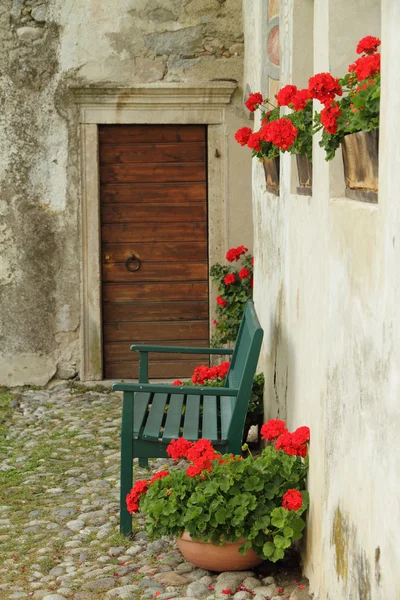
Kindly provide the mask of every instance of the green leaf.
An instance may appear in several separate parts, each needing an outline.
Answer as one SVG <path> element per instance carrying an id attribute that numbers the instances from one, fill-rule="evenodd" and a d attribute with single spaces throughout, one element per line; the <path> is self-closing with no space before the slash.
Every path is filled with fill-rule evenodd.
<path id="1" fill-rule="evenodd" d="M 271 523 L 276 527 L 280 528 L 284 527 L 288 516 L 288 511 L 281 507 L 273 510 L 271 514 Z"/>
<path id="2" fill-rule="evenodd" d="M 275 535 L 274 538 L 274 543 L 277 548 L 285 549 L 291 546 L 291 540 L 287 539 L 287 538 L 280 535 Z"/>
<path id="3" fill-rule="evenodd" d="M 260 478 L 254 475 L 252 476 L 251 476 L 247 479 L 246 480 L 244 484 L 244 489 L 248 490 L 249 491 L 260 491 L 263 487 L 263 483 Z"/>
<path id="4" fill-rule="evenodd" d="M 287 538 L 292 538 L 293 534 L 294 534 L 294 530 L 290 527 L 286 526 L 283 530 L 283 535 Z"/>
<path id="5" fill-rule="evenodd" d="M 272 556 L 275 552 L 275 545 L 271 542 L 266 542 L 263 547 L 263 551 L 264 555 L 268 558 Z"/>
<path id="6" fill-rule="evenodd" d="M 217 523 L 222 524 L 226 523 L 227 517 L 229 516 L 229 512 L 223 507 L 221 507 L 216 511 L 215 516 L 215 518 L 217 522 Z"/>

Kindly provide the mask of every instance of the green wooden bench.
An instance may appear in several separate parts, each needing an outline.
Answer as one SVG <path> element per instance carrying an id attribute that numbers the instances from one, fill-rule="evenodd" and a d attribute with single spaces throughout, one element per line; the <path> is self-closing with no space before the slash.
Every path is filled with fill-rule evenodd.
<path id="1" fill-rule="evenodd" d="M 167 457 L 166 449 L 171 440 L 181 437 L 193 441 L 203 438 L 210 440 L 217 451 L 224 453 L 240 454 L 244 426 L 254 377 L 262 344 L 263 332 L 258 320 L 252 301 L 247 301 L 234 350 L 227 349 L 153 346 L 147 345 L 132 345 L 131 350 L 140 352 L 139 383 L 118 383 L 113 385 L 113 390 L 123 391 L 121 443 L 120 532 L 129 536 L 132 530 L 132 518 L 126 507 L 126 496 L 133 486 L 133 459 L 138 457 L 140 466 L 147 466 L 148 458 L 156 458 Z M 224 355 L 233 354 L 226 380 L 226 387 L 215 388 L 195 386 L 180 386 L 148 384 L 148 352 L 157 352 Z"/>

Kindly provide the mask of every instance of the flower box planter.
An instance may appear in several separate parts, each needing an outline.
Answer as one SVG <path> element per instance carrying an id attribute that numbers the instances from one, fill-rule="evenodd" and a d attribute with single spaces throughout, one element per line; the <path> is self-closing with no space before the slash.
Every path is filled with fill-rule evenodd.
<path id="1" fill-rule="evenodd" d="M 203 569 L 220 572 L 229 571 L 244 571 L 261 564 L 264 560 L 251 549 L 250 549 L 243 555 L 237 550 L 244 544 L 244 539 L 234 543 L 228 542 L 223 546 L 218 546 L 208 542 L 203 542 L 192 540 L 189 533 L 184 532 L 181 538 L 177 538 L 178 547 L 185 559 L 195 565 Z"/>
<path id="2" fill-rule="evenodd" d="M 278 196 L 279 195 L 280 175 L 280 161 L 279 156 L 275 158 L 263 158 L 263 164 L 265 176 L 266 183 L 266 187 L 268 191 Z"/>
<path id="3" fill-rule="evenodd" d="M 298 174 L 299 184 L 297 188 L 297 194 L 311 196 L 312 194 L 312 163 L 305 154 L 296 154 L 296 161 Z"/>
<path id="4" fill-rule="evenodd" d="M 346 188 L 345 195 L 349 198 L 366 202 L 377 203 L 378 199 L 378 162 L 379 128 L 369 132 L 358 132 L 351 134 L 345 136 L 342 143 L 342 151 Z"/>

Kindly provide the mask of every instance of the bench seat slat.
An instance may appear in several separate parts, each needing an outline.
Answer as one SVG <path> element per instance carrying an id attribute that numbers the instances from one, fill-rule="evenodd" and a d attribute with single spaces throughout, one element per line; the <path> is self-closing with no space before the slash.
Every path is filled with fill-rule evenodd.
<path id="1" fill-rule="evenodd" d="M 217 396 L 204 396 L 203 399 L 202 431 L 202 437 L 209 440 L 213 442 L 218 442 L 218 434 L 217 411 Z"/>
<path id="2" fill-rule="evenodd" d="M 148 393 L 139 392 L 134 394 L 134 403 L 133 426 L 133 435 L 136 440 L 139 437 L 140 431 L 143 426 L 152 394 Z"/>
<path id="3" fill-rule="evenodd" d="M 184 418 L 184 422 L 183 437 L 190 441 L 197 441 L 199 437 L 199 427 L 200 405 L 201 395 L 192 395 L 190 396 L 186 396 L 186 405 Z"/>
<path id="4" fill-rule="evenodd" d="M 163 435 L 163 441 L 168 442 L 174 439 L 177 439 L 180 435 L 180 426 L 182 418 L 182 411 L 184 398 L 184 394 L 171 394 L 169 402 L 168 412 L 164 430 Z"/>
<path id="5" fill-rule="evenodd" d="M 161 436 L 160 429 L 163 421 L 165 408 L 168 398 L 168 394 L 159 394 L 155 393 L 152 399 L 151 405 L 147 421 L 142 434 L 143 439 L 157 441 Z"/>
<path id="6" fill-rule="evenodd" d="M 221 397 L 220 401 L 221 415 L 221 441 L 224 442 L 228 440 L 228 436 L 229 428 L 234 411 L 235 406 L 236 398 L 232 397 Z"/>

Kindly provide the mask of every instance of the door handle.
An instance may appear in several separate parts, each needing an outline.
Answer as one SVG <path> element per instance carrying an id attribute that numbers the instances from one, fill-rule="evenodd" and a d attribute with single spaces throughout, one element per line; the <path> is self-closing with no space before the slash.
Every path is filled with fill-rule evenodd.
<path id="1" fill-rule="evenodd" d="M 139 257 L 137 257 L 133 252 L 132 255 L 128 257 L 125 263 L 126 269 L 131 272 L 134 272 L 140 269 L 141 263 L 141 261 Z M 137 264 L 132 264 L 132 263 L 136 263 Z"/>

